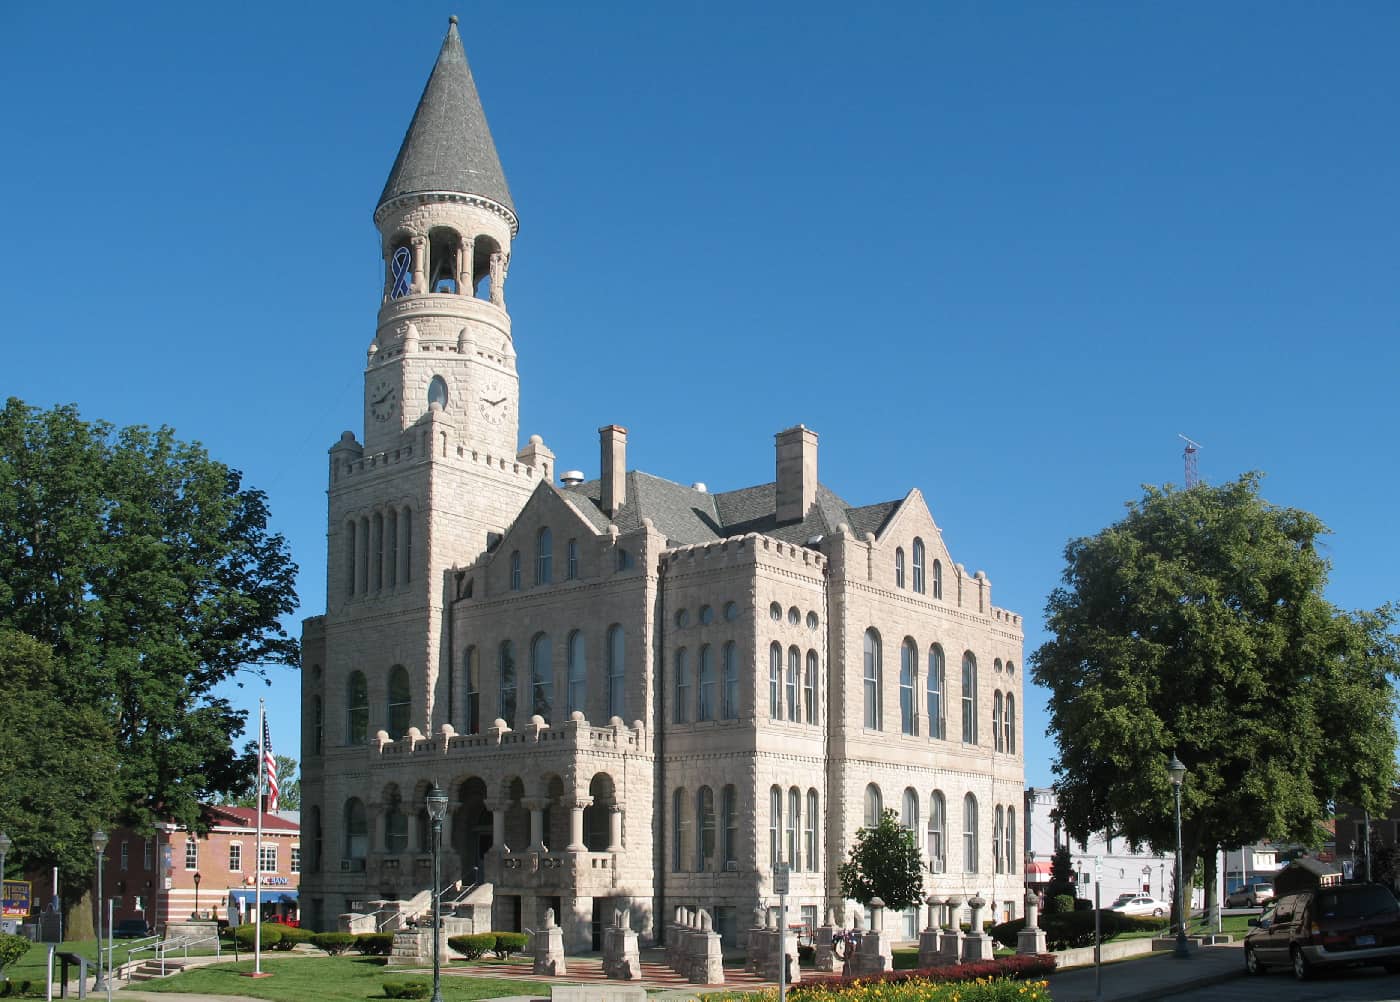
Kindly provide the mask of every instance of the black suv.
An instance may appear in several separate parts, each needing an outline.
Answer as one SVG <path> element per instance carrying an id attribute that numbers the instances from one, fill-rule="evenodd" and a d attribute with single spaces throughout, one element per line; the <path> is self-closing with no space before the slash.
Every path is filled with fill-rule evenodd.
<path id="1" fill-rule="evenodd" d="M 1400 902 L 1388 887 L 1370 882 L 1334 886 L 1285 894 L 1257 920 L 1250 920 L 1253 927 L 1244 940 L 1245 962 L 1250 973 L 1261 974 L 1268 967 L 1288 965 L 1299 980 L 1307 979 L 1318 967 L 1345 964 L 1383 964 L 1388 970 L 1400 971 Z"/>

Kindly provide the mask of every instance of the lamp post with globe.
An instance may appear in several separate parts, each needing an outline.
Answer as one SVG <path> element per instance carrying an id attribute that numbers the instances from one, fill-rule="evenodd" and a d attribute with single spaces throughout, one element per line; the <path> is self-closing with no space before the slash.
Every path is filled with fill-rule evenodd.
<path id="1" fill-rule="evenodd" d="M 97 938 L 97 976 L 93 987 L 93 991 L 105 991 L 107 987 L 103 969 L 103 939 L 102 935 L 103 923 L 102 919 L 103 901 L 103 874 L 104 854 L 109 838 L 106 832 L 100 829 L 93 834 L 91 842 L 95 853 L 97 881 L 97 922 L 96 926 Z"/>
<path id="2" fill-rule="evenodd" d="M 1175 862 L 1179 921 L 1173 956 L 1183 960 L 1190 956 L 1186 932 L 1187 916 L 1182 854 L 1181 807 L 1181 791 L 1187 769 L 1174 753 L 1167 767 L 1170 780 L 1174 790 L 1175 808 L 1176 846 Z"/>
<path id="3" fill-rule="evenodd" d="M 427 810 L 432 826 L 433 890 L 433 934 L 432 939 L 433 961 L 433 990 L 431 1002 L 443 1002 L 440 977 L 441 959 L 440 945 L 441 929 L 440 899 L 441 895 L 441 846 L 442 824 L 447 809 L 449 798 L 445 791 L 435 784 L 425 796 Z"/>

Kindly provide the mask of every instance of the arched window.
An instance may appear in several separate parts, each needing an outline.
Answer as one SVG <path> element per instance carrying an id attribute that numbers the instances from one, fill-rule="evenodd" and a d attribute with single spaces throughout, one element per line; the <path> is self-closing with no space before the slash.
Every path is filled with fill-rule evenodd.
<path id="1" fill-rule="evenodd" d="M 917 792 L 912 788 L 906 788 L 903 794 L 901 808 L 901 825 L 916 837 L 920 827 L 919 818 L 919 798 Z"/>
<path id="2" fill-rule="evenodd" d="M 367 813 L 363 803 L 358 797 L 352 797 L 346 804 L 344 818 L 344 852 L 347 859 L 361 861 L 357 867 L 352 865 L 351 870 L 364 868 L 363 860 L 367 857 L 369 846 Z"/>
<path id="3" fill-rule="evenodd" d="M 572 538 L 568 540 L 566 550 L 566 576 L 567 580 L 574 580 L 578 578 L 579 569 L 578 564 L 578 545 L 576 539 Z"/>
<path id="4" fill-rule="evenodd" d="M 367 684 L 364 674 L 359 671 L 353 671 L 348 679 L 347 690 L 346 738 L 348 744 L 361 744 L 367 739 L 369 708 Z"/>
<path id="5" fill-rule="evenodd" d="M 684 856 L 684 826 L 685 790 L 678 788 L 673 791 L 672 806 L 672 872 L 682 872 Z"/>
<path id="6" fill-rule="evenodd" d="M 932 564 L 932 597 L 938 599 L 943 598 L 942 577 L 942 569 L 941 562 L 935 558 Z"/>
<path id="7" fill-rule="evenodd" d="M 787 720 L 795 722 L 800 719 L 799 690 L 802 661 L 801 651 L 795 646 L 791 646 L 788 651 L 788 658 L 785 695 Z"/>
<path id="8" fill-rule="evenodd" d="M 457 294 L 461 292 L 458 269 L 462 252 L 462 241 L 457 233 L 447 227 L 434 227 L 429 234 L 429 255 L 427 264 L 430 268 L 428 291 L 436 293 L 448 293 Z"/>
<path id="9" fill-rule="evenodd" d="M 1017 873 L 1016 838 L 1016 816 L 1014 807 L 1008 805 L 1006 816 L 1005 845 L 1005 851 L 1007 863 L 1007 873 Z"/>
<path id="10" fill-rule="evenodd" d="M 874 628 L 866 630 L 864 637 L 864 727 L 873 730 L 882 730 L 882 714 L 881 699 L 882 675 L 880 639 Z"/>
<path id="11" fill-rule="evenodd" d="M 625 709 L 625 641 L 622 626 L 615 624 L 609 628 L 607 635 L 608 667 L 608 710 L 609 718 L 616 716 L 620 718 L 624 717 Z"/>
<path id="12" fill-rule="evenodd" d="M 410 724 L 411 714 L 411 693 L 407 670 L 402 665 L 394 665 L 390 671 L 388 681 L 387 725 L 390 737 L 396 740 L 406 735 Z"/>
<path id="13" fill-rule="evenodd" d="M 1003 843 L 1005 826 L 1004 811 L 1002 805 L 997 805 L 994 814 L 994 825 L 992 842 L 994 861 L 994 873 L 1005 873 L 1005 865 L 1003 853 Z"/>
<path id="14" fill-rule="evenodd" d="M 881 792 L 876 784 L 872 783 L 867 786 L 865 793 L 865 814 L 864 823 L 867 828 L 877 827 L 883 812 L 883 804 Z"/>
<path id="15" fill-rule="evenodd" d="M 905 556 L 903 548 L 900 547 L 895 550 L 895 586 L 901 589 L 905 587 Z"/>
<path id="16" fill-rule="evenodd" d="M 352 596 L 356 594 L 357 573 L 356 560 L 356 540 L 358 529 L 357 522 L 352 518 L 346 522 L 344 535 L 345 543 L 345 562 L 348 569 L 346 594 Z"/>
<path id="17" fill-rule="evenodd" d="M 943 792 L 934 789 L 931 798 L 927 834 L 927 851 L 934 874 L 946 872 L 946 802 Z"/>
<path id="18" fill-rule="evenodd" d="M 509 560 L 509 569 L 510 577 L 509 588 L 513 591 L 521 591 L 522 583 L 521 553 L 517 550 L 511 552 Z"/>
<path id="19" fill-rule="evenodd" d="M 797 787 L 792 787 L 788 792 L 788 799 L 786 825 L 786 857 L 790 870 L 801 870 L 801 859 L 799 854 L 798 833 L 800 826 L 802 799 L 801 793 Z"/>
<path id="20" fill-rule="evenodd" d="M 551 644 L 547 634 L 541 632 L 532 639 L 531 650 L 532 713 L 540 716 L 547 722 L 551 721 L 554 686 L 554 675 Z"/>
<path id="21" fill-rule="evenodd" d="M 930 737 L 940 739 L 946 738 L 946 713 L 944 695 L 946 691 L 945 662 L 944 652 L 937 643 L 929 648 L 927 675 L 927 705 L 928 731 Z"/>
<path id="22" fill-rule="evenodd" d="M 915 696 L 916 677 L 918 656 L 915 642 L 910 638 L 906 638 L 901 646 L 900 689 L 901 734 L 914 735 L 916 731 Z"/>
<path id="23" fill-rule="evenodd" d="M 770 645 L 770 663 L 769 682 L 770 704 L 770 719 L 781 719 L 781 701 L 782 649 L 779 643 L 775 642 Z"/>
<path id="24" fill-rule="evenodd" d="M 916 537 L 913 542 L 912 551 L 912 574 L 914 591 L 921 594 L 925 592 L 925 547 L 921 538 Z"/>
<path id="25" fill-rule="evenodd" d="M 804 703 L 806 724 L 817 724 L 817 698 L 818 656 L 816 650 L 809 650 L 806 656 L 806 670 L 804 680 Z"/>
<path id="26" fill-rule="evenodd" d="M 992 717 L 992 726 L 994 746 L 994 750 L 998 752 L 1004 751 L 1003 712 L 1003 695 L 998 689 L 994 694 Z"/>
<path id="27" fill-rule="evenodd" d="M 466 652 L 464 666 L 466 696 L 465 701 L 465 728 L 467 733 L 472 734 L 480 733 L 480 669 L 478 653 L 475 646 L 470 646 Z"/>
<path id="28" fill-rule="evenodd" d="M 963 656 L 962 669 L 962 742 L 969 744 L 977 744 L 977 666 L 975 656 L 968 650 Z"/>
<path id="29" fill-rule="evenodd" d="M 713 793 L 709 786 L 702 786 L 697 793 L 697 823 L 696 872 L 706 872 L 713 869 L 716 838 L 716 823 Z"/>
<path id="30" fill-rule="evenodd" d="M 698 666 L 698 689 L 697 720 L 706 721 L 714 719 L 717 686 L 711 645 L 705 644 L 700 647 Z"/>
<path id="31" fill-rule="evenodd" d="M 673 702 L 673 722 L 678 724 L 688 722 L 688 711 L 690 695 L 690 680 L 687 648 L 680 648 L 676 650 L 674 659 L 675 671 Z"/>
<path id="32" fill-rule="evenodd" d="M 499 698 L 498 700 L 499 715 L 508 725 L 513 727 L 516 719 L 517 688 L 516 671 L 512 641 L 506 640 L 500 644 L 498 656 Z"/>
<path id="33" fill-rule="evenodd" d="M 387 853 L 400 854 L 408 851 L 408 818 L 402 809 L 402 805 L 396 793 L 384 813 L 384 848 Z"/>
<path id="34" fill-rule="evenodd" d="M 722 652 L 723 664 L 723 702 L 722 715 L 724 719 L 739 719 L 739 687 L 736 645 L 732 641 L 725 644 Z"/>
<path id="35" fill-rule="evenodd" d="M 538 531 L 536 543 L 535 586 L 545 585 L 552 582 L 552 531 L 547 527 L 543 527 Z"/>
<path id="36" fill-rule="evenodd" d="M 567 696 L 568 712 L 585 711 L 587 695 L 587 664 L 585 638 L 582 630 L 575 630 L 569 635 L 567 661 Z"/>
<path id="37" fill-rule="evenodd" d="M 777 785 L 770 787 L 770 865 L 775 868 L 781 861 L 780 837 L 782 820 L 782 791 Z"/>
<path id="38" fill-rule="evenodd" d="M 814 788 L 807 791 L 807 811 L 805 820 L 806 862 L 806 869 L 810 872 L 816 872 L 820 869 L 819 863 L 817 833 L 818 827 L 819 800 L 817 790 Z"/>
<path id="39" fill-rule="evenodd" d="M 721 810 L 723 839 L 722 850 L 724 869 L 729 870 L 737 868 L 738 814 L 737 807 L 737 788 L 731 784 L 723 788 L 721 799 Z"/>
<path id="40" fill-rule="evenodd" d="M 318 695 L 313 697 L 313 719 L 312 752 L 317 755 L 321 754 L 323 748 L 324 734 L 324 710 L 322 698 Z"/>
<path id="41" fill-rule="evenodd" d="M 1015 699 L 1009 691 L 1005 698 L 1005 708 L 1003 719 L 1005 734 L 1004 742 L 1006 751 L 1011 754 L 1016 754 Z"/>
<path id="42" fill-rule="evenodd" d="M 973 793 L 967 793 L 964 799 L 963 810 L 964 831 L 963 835 L 964 865 L 964 873 L 979 873 L 978 848 L 978 803 Z"/>

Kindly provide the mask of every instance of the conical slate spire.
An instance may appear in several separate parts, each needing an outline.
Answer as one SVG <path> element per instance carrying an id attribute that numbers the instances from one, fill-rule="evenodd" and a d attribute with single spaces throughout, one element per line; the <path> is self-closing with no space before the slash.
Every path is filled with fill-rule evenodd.
<path id="1" fill-rule="evenodd" d="M 444 191 L 483 196 L 504 206 L 514 215 L 513 203 L 457 29 L 457 18 L 453 16 L 437 59 L 380 198 L 379 205 L 401 195 L 421 192 Z"/>

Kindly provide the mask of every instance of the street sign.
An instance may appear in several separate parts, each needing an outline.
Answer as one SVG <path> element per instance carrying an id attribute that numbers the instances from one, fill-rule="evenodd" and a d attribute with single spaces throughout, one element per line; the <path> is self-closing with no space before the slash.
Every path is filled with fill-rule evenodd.
<path id="1" fill-rule="evenodd" d="M 28 881 L 12 880 L 2 880 L 0 886 L 0 918 L 13 919 L 22 919 L 27 917 L 31 910 L 31 887 Z"/>
<path id="2" fill-rule="evenodd" d="M 790 889 L 789 870 L 787 865 L 783 863 L 779 863 L 775 865 L 773 873 L 774 881 L 774 891 L 776 894 L 783 895 L 790 893 Z"/>

